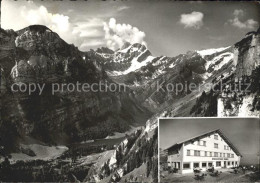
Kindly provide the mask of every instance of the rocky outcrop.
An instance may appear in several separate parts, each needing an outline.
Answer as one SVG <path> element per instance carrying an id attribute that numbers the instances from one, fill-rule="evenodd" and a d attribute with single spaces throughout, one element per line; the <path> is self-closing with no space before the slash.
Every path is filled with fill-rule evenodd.
<path id="1" fill-rule="evenodd" d="M 85 181 L 90 182 L 94 181 L 99 182 L 106 180 L 110 182 L 120 182 L 125 179 L 125 176 L 130 173 L 142 166 L 146 165 L 143 173 L 145 177 L 152 177 L 155 182 L 158 177 L 157 167 L 158 163 L 157 159 L 156 159 L 158 151 L 157 146 L 158 141 L 158 137 L 157 118 L 151 121 L 147 121 L 145 128 L 137 130 L 132 134 L 128 135 L 117 147 L 113 152 L 109 158 L 104 159 L 102 158 L 92 166 L 92 168 L 88 175 L 85 179 Z M 139 175 L 132 174 L 132 179 L 138 180 Z"/>
<path id="2" fill-rule="evenodd" d="M 260 112 L 259 107 L 260 100 L 259 99 L 260 92 L 259 81 L 260 68 L 259 63 L 260 59 L 259 54 L 260 43 L 259 40 L 259 30 L 255 32 L 250 32 L 246 35 L 244 39 L 235 44 L 232 49 L 234 53 L 234 61 L 232 65 L 230 62 L 226 62 L 226 65 L 231 69 L 226 69 L 228 68 L 223 66 L 224 70 L 217 70 L 221 76 L 217 77 L 212 80 L 213 84 L 213 90 L 210 91 L 201 95 L 196 101 L 190 112 L 191 115 L 198 116 L 216 116 L 220 117 L 233 116 L 259 116 Z M 230 53 L 224 53 L 229 57 Z M 221 58 L 225 59 L 226 56 Z M 220 54 L 223 56 L 223 53 Z"/>
<path id="3" fill-rule="evenodd" d="M 244 39 L 243 39 L 235 44 L 234 57 L 234 61 L 236 64 L 236 76 L 237 78 L 241 78 L 244 76 L 249 76 L 251 75 L 253 70 L 257 68 L 256 67 L 260 65 L 260 35 L 259 30 L 256 32 L 249 32 Z"/>
<path id="4" fill-rule="evenodd" d="M 223 91 L 220 95 L 218 102 L 218 116 L 222 117 L 223 116 L 257 116 L 260 114 L 259 105 L 259 101 L 260 103 L 259 97 L 260 93 L 259 84 L 256 80 L 260 80 L 259 79 L 260 70 L 259 72 L 260 58 L 260 34 L 259 29 L 255 32 L 250 32 L 246 34 L 245 38 L 235 44 L 234 55 L 234 60 L 236 65 L 236 69 L 234 75 L 234 79 L 230 82 L 232 83 L 231 88 L 234 88 L 234 84 L 240 87 L 237 91 L 231 90 L 233 91 Z"/>
<path id="5" fill-rule="evenodd" d="M 114 52 L 114 51 L 110 49 L 105 47 L 100 47 L 102 48 L 98 48 L 96 51 L 97 53 L 101 53 L 102 55 L 102 53 L 109 54 L 113 54 Z"/>
<path id="6" fill-rule="evenodd" d="M 0 64 L 4 70 L 1 73 L 1 88 L 5 85 L 7 92 L 1 96 L 1 124 L 13 124 L 12 128 L 16 128 L 17 134 L 16 138 L 23 138 L 24 135 L 32 136 L 47 143 L 67 143 L 76 142 L 99 138 L 104 138 L 114 132 L 123 132 L 129 129 L 130 124 L 143 124 L 151 114 L 148 110 L 141 106 L 137 100 L 131 96 L 131 90 L 129 89 L 112 92 L 104 92 L 100 91 L 94 92 L 87 92 L 69 91 L 67 87 L 52 94 L 52 84 L 56 83 L 60 85 L 71 83 L 86 83 L 90 85 L 94 83 L 104 83 L 117 85 L 104 73 L 94 65 L 94 61 L 88 58 L 74 46 L 68 44 L 57 35 L 45 26 L 34 25 L 16 32 L 9 33 L 2 30 L 15 47 L 7 51 L 9 56 L 0 59 Z M 10 89 L 13 83 L 24 83 L 28 86 L 29 82 L 41 85 L 45 84 L 44 91 L 40 94 L 38 89 L 30 95 L 27 90 L 24 92 L 15 92 Z M 1 126 L 4 131 L 8 131 L 9 126 Z M 112 53 L 106 49 L 101 50 Z"/>
<path id="7" fill-rule="evenodd" d="M 35 152 L 34 151 L 30 149 L 25 147 L 21 147 L 21 151 L 22 153 L 32 157 L 36 156 Z"/>
<path id="8" fill-rule="evenodd" d="M 147 46 L 137 43 L 130 45 L 130 43 L 125 43 L 122 48 L 114 52 L 110 50 L 103 48 L 98 48 L 96 51 L 92 50 L 88 51 L 90 52 L 86 52 L 88 58 L 89 58 L 94 61 L 97 65 L 101 67 L 110 75 L 121 75 L 125 73 L 128 73 L 135 70 L 134 61 L 140 62 L 140 63 L 146 60 L 151 55 L 150 51 L 145 47 Z"/>

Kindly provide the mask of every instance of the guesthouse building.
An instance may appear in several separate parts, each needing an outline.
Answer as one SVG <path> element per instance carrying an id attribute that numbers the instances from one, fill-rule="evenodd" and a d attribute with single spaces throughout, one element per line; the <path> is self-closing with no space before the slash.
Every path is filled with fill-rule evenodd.
<path id="1" fill-rule="evenodd" d="M 177 168 L 179 173 L 183 174 L 188 173 L 192 173 L 195 167 L 205 171 L 213 165 L 215 169 L 236 167 L 240 165 L 240 160 L 242 156 L 238 150 L 230 140 L 225 136 L 221 130 L 217 129 L 188 139 L 175 144 L 166 149 L 167 153 L 167 159 L 168 167 L 172 168 Z"/>

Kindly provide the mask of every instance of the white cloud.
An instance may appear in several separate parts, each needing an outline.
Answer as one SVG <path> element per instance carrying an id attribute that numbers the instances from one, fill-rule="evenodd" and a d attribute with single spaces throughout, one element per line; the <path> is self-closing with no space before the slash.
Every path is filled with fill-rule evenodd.
<path id="1" fill-rule="evenodd" d="M 94 40 L 96 39 L 91 40 L 91 39 L 89 40 L 85 40 L 79 47 L 80 50 L 87 50 L 92 47 L 100 47 L 105 44 L 104 41 L 100 40 Z"/>
<path id="2" fill-rule="evenodd" d="M 228 22 L 229 23 L 235 27 L 242 29 L 256 29 L 259 24 L 258 23 L 258 22 L 252 19 L 249 19 L 243 22 L 239 19 L 244 16 L 244 11 L 240 9 L 240 10 L 235 9 L 233 13 L 234 17 L 233 19 L 229 19 Z"/>
<path id="3" fill-rule="evenodd" d="M 55 31 L 60 32 L 64 32 L 68 30 L 70 26 L 69 17 L 61 14 L 55 14 L 49 13 L 46 7 L 42 6 L 38 7 L 31 1 L 29 1 L 19 7 L 17 7 L 13 6 L 12 2 L 6 0 L 2 2 L 2 16 L 5 17 L 2 21 L 2 27 L 6 29 L 11 29 L 18 30 L 23 28 L 29 25 L 36 24 L 40 24 L 48 26 L 50 28 Z"/>
<path id="4" fill-rule="evenodd" d="M 89 30 L 81 30 L 79 34 L 79 37 L 86 37 L 90 38 L 101 37 L 105 34 L 104 33 L 96 29 L 93 29 Z"/>
<path id="5" fill-rule="evenodd" d="M 97 18 L 94 18 L 90 19 L 86 20 L 88 21 L 81 22 L 77 22 L 73 28 L 72 33 L 72 34 L 77 35 L 80 37 L 89 37 L 91 38 L 96 37 L 100 37 L 104 36 L 103 25 L 103 20 Z"/>
<path id="6" fill-rule="evenodd" d="M 77 22 L 70 22 L 69 16 L 62 14 L 54 14 L 50 13 L 46 7 L 42 6 L 38 6 L 32 1 L 25 2 L 21 4 L 18 4 L 8 0 L 4 0 L 2 3 L 2 16 L 5 17 L 2 21 L 2 27 L 5 29 L 11 29 L 18 30 L 33 24 L 38 24 L 46 26 L 55 32 L 59 34 L 59 36 L 67 42 L 71 44 L 72 43 L 79 47 L 83 51 L 87 51 L 93 46 L 99 46 L 102 42 L 105 46 L 105 43 L 99 40 L 103 40 L 104 35 L 103 24 L 103 20 L 99 18 L 89 18 L 85 20 L 84 18 Z"/>
<path id="7" fill-rule="evenodd" d="M 65 40 L 70 42 L 71 40 L 68 35 L 68 31 L 69 33 L 72 26 L 72 25 L 69 20 L 69 17 L 65 15 L 61 14 L 53 14 L 49 12 L 48 11 L 46 7 L 42 6 L 38 7 L 33 1 L 29 1 L 24 3 L 20 6 L 18 6 L 9 1 L 6 0 L 2 2 L 2 16 L 5 17 L 2 21 L 2 27 L 5 29 L 11 29 L 18 30 L 26 27 L 30 25 L 38 24 L 47 26 L 49 28 L 55 32 L 56 32 Z"/>
<path id="8" fill-rule="evenodd" d="M 69 21 L 69 17 L 61 14 L 55 14 L 49 13 L 45 6 L 41 6 L 36 9 L 32 9 L 28 10 L 25 6 L 22 8 L 21 14 L 23 19 L 27 21 L 30 24 L 39 24 L 46 25 L 51 29 L 54 31 L 61 32 L 66 32 L 69 28 L 70 24 Z"/>
<path id="9" fill-rule="evenodd" d="M 117 24 L 115 19 L 114 18 L 110 18 L 109 22 L 104 22 L 104 26 L 105 36 L 106 43 L 108 48 L 115 50 L 121 47 L 122 47 L 125 42 L 128 42 L 132 44 L 137 43 L 145 44 L 146 46 L 146 42 L 144 41 L 145 35 L 145 33 L 139 30 L 139 29 L 128 24 Z"/>
<path id="10" fill-rule="evenodd" d="M 199 12 L 197 12 L 193 11 L 192 13 L 188 14 L 182 14 L 180 19 L 180 23 L 184 25 L 185 28 L 189 28 L 200 29 L 203 25 L 203 17 L 204 17 L 203 13 Z"/>

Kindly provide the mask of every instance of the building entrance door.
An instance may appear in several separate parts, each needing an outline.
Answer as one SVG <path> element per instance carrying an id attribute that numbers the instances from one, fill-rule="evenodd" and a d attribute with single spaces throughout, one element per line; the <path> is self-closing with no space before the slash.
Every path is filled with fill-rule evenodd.
<path id="1" fill-rule="evenodd" d="M 224 168 L 226 168 L 226 161 L 224 161 Z"/>
<path id="2" fill-rule="evenodd" d="M 175 162 L 175 168 L 180 169 L 180 162 Z"/>

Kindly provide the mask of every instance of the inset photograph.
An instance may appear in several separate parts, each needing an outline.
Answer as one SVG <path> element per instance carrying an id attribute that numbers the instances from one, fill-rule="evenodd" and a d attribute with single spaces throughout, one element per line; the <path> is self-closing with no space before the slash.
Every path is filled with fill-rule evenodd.
<path id="1" fill-rule="evenodd" d="M 260 181 L 259 163 L 260 147 L 260 127 L 259 118 L 173 118 L 171 119 L 159 119 L 159 153 L 160 151 L 159 166 L 160 182 L 195 182 L 199 181 L 212 182 L 253 182 Z"/>

